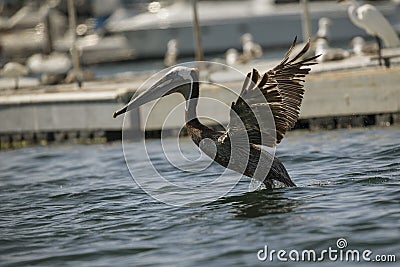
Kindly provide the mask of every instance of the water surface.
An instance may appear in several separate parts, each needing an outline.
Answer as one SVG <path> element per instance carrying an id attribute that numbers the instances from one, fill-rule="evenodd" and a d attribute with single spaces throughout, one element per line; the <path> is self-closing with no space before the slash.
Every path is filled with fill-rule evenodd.
<path id="1" fill-rule="evenodd" d="M 176 207 L 163 204 L 144 193 L 132 180 L 126 167 L 120 143 L 100 145 L 82 145 L 35 147 L 0 152 L 0 265 L 5 266 L 234 266 L 288 266 L 278 260 L 261 262 L 257 258 L 257 252 L 266 245 L 270 249 L 299 250 L 313 249 L 320 251 L 329 247 L 336 248 L 337 238 L 345 238 L 348 244 L 347 249 L 371 250 L 374 254 L 394 254 L 400 261 L 400 127 L 311 132 L 297 131 L 289 134 L 278 148 L 277 155 L 284 163 L 298 187 L 248 193 L 249 180 L 245 176 L 228 195 L 218 200 L 202 206 Z M 211 165 L 196 178 L 213 179 L 224 170 L 217 165 Z M 168 171 L 169 164 L 158 154 L 157 166 Z M 147 173 L 146 169 L 140 169 L 143 159 L 142 155 L 136 155 L 137 171 Z M 191 179 L 186 172 L 173 171 L 174 178 Z M 294 266 L 309 266 L 307 262 L 288 262 Z M 158 146 L 158 141 L 148 141 L 149 147 Z M 134 150 L 137 143 L 130 143 L 126 148 Z M 325 260 L 324 265 L 341 264 Z M 360 263 L 345 263 L 349 265 L 360 265 Z"/>

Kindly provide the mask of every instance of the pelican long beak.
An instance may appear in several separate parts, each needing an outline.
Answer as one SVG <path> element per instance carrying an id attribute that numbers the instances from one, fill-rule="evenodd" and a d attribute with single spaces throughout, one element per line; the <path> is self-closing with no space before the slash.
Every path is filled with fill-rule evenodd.
<path id="1" fill-rule="evenodd" d="M 173 75 L 166 75 L 147 90 L 143 92 L 134 99 L 129 103 L 119 110 L 113 113 L 113 118 L 114 118 L 131 110 L 140 107 L 140 106 L 149 102 L 155 100 L 172 93 L 176 91 L 179 86 L 182 85 L 182 81 L 177 76 Z"/>

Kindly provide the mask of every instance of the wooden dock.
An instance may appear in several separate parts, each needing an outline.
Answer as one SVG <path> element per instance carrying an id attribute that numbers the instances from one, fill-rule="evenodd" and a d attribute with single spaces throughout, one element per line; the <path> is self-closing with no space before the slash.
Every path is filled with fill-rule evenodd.
<path id="1" fill-rule="evenodd" d="M 84 143 L 103 142 L 121 139 L 122 118 L 112 119 L 113 112 L 128 102 L 135 91 L 140 87 L 150 74 L 133 74 L 133 75 L 83 83 L 82 89 L 73 84 L 68 84 L 53 86 L 43 86 L 39 85 L 17 89 L 0 89 L 0 148 L 4 149 L 32 144 L 40 144 L 69 142 Z M 306 91 L 297 128 L 317 129 L 322 128 L 330 129 L 374 125 L 385 126 L 400 123 L 400 64 L 394 62 L 391 68 L 380 67 L 369 60 L 361 59 L 357 61 L 337 62 L 316 65 L 308 77 L 305 85 Z M 171 95 L 160 100 L 154 108 L 151 102 L 137 110 L 133 110 L 126 116 L 124 127 L 134 133 L 147 131 L 147 136 L 159 136 L 161 128 L 174 132 L 182 128 L 184 121 L 182 99 L 181 95 Z M 220 86 L 205 84 L 201 85 L 201 97 L 198 109 L 199 116 L 212 118 L 212 120 L 204 120 L 210 124 L 216 124 L 215 121 L 223 125 L 228 123 L 230 103 L 237 98 L 236 94 L 241 87 L 243 77 L 232 75 L 224 71 L 217 71 L 209 75 L 210 80 L 236 90 L 221 90 Z M 267 70 L 273 63 L 256 62 L 251 66 L 242 66 L 240 70 L 246 72 L 254 66 L 261 71 Z M 169 113 L 177 106 L 172 115 Z"/>

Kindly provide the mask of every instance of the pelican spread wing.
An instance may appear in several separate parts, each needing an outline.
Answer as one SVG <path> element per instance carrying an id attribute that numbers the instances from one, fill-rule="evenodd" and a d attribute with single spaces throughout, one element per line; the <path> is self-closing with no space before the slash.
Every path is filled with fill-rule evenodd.
<path id="1" fill-rule="evenodd" d="M 308 51 L 310 44 L 310 40 L 297 55 L 290 59 L 290 55 L 296 44 L 296 37 L 290 48 L 283 59 L 278 65 L 261 76 L 255 69 L 247 75 L 243 85 L 241 93 L 236 102 L 232 102 L 230 120 L 226 134 L 235 135 L 240 135 L 247 134 L 249 143 L 272 147 L 280 143 L 286 132 L 293 127 L 298 119 L 304 92 L 303 79 L 309 72 L 310 68 L 303 67 L 316 64 L 315 59 L 319 56 L 314 56 L 303 60 L 299 59 Z M 268 106 L 272 114 L 272 118 L 275 125 L 275 129 L 261 125 L 265 119 L 261 119 L 262 116 L 267 117 L 264 112 L 268 112 Z"/>
<path id="2" fill-rule="evenodd" d="M 231 105 L 231 117 L 228 129 L 224 132 L 215 131 L 204 125 L 199 121 L 196 114 L 199 92 L 198 76 L 198 69 L 178 66 L 169 71 L 165 76 L 125 106 L 114 113 L 115 117 L 149 102 L 173 93 L 181 93 L 186 101 L 185 115 L 187 120 L 185 125 L 188 132 L 194 142 L 205 154 L 210 156 L 214 161 L 227 168 L 263 182 L 267 188 L 273 188 L 273 180 L 282 182 L 287 186 L 295 186 L 283 164 L 273 155 L 258 146 L 263 145 L 272 147 L 280 142 L 284 135 L 295 123 L 298 118 L 304 91 L 302 83 L 304 78 L 310 71 L 309 66 L 315 64 L 314 58 L 300 59 L 309 48 L 309 41 L 301 51 L 291 59 L 290 56 L 296 43 L 296 39 L 280 64 L 267 72 L 262 76 L 255 70 L 248 74 L 244 82 L 239 98 Z"/>

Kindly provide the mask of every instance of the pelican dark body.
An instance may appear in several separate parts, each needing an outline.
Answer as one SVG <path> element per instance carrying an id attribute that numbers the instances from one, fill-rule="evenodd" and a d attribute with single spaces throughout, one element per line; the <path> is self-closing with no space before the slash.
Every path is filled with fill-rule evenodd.
<path id="1" fill-rule="evenodd" d="M 297 120 L 304 92 L 302 80 L 311 70 L 304 67 L 315 64 L 316 56 L 305 59 L 300 58 L 306 53 L 310 46 L 309 41 L 297 55 L 290 59 L 290 55 L 296 45 L 296 38 L 281 63 L 261 76 L 255 69 L 246 76 L 239 98 L 231 105 L 231 118 L 226 131 L 216 131 L 204 125 L 198 120 L 196 112 L 199 94 L 198 70 L 194 68 L 182 67 L 176 67 L 171 70 L 150 88 L 135 98 L 123 108 L 114 113 L 114 117 L 136 108 L 148 102 L 176 92 L 182 94 L 186 101 L 185 119 L 187 132 L 195 144 L 216 162 L 225 167 L 262 181 L 267 188 L 273 188 L 274 180 L 282 183 L 286 186 L 295 186 L 284 166 L 278 159 L 265 150 L 261 146 L 273 147 L 280 143 L 286 132 L 293 127 Z M 252 107 L 268 106 L 275 129 L 263 128 L 257 120 L 257 110 Z"/>

